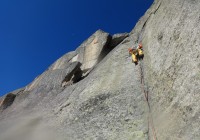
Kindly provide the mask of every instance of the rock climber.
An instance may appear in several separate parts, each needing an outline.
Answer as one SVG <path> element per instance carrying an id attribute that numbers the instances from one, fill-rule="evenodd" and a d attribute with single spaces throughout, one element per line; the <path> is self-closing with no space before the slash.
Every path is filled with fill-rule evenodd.
<path id="1" fill-rule="evenodd" d="M 136 49 L 131 48 L 127 49 L 129 50 L 129 53 L 132 57 L 132 62 L 135 63 L 136 66 L 138 63 L 138 56 L 137 58 L 138 53 Z"/>
<path id="2" fill-rule="evenodd" d="M 139 60 L 144 58 L 144 52 L 143 54 L 142 44 L 140 42 L 137 48 L 138 54 L 138 58 Z"/>
<path id="3" fill-rule="evenodd" d="M 129 50 L 129 53 L 132 57 L 132 62 L 135 63 L 136 66 L 138 63 L 138 59 L 141 60 L 139 59 L 143 59 L 144 55 L 142 47 L 142 45 L 140 42 L 136 49 L 132 48 L 127 49 Z"/>

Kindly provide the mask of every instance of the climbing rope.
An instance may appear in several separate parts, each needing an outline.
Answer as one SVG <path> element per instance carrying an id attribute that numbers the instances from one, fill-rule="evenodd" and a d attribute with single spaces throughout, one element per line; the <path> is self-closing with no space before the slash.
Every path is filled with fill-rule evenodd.
<path id="1" fill-rule="evenodd" d="M 148 134 L 150 130 L 151 127 L 153 135 L 154 139 L 154 140 L 158 140 L 157 139 L 156 133 L 154 125 L 153 120 L 151 109 L 149 101 L 149 96 L 148 87 L 146 91 L 145 89 L 144 76 L 142 60 L 139 62 L 140 79 L 141 81 L 140 80 L 141 84 L 141 90 L 144 94 L 145 99 L 147 103 L 149 112 L 148 113 Z M 149 133 L 148 135 L 148 139 L 150 139 L 149 137 Z"/>
<path id="2" fill-rule="evenodd" d="M 157 139 L 156 133 L 154 125 L 153 120 L 151 109 L 149 101 L 149 95 L 148 86 L 146 89 L 148 90 L 145 90 L 144 74 L 143 61 L 141 60 L 140 59 L 139 64 L 140 78 L 141 82 L 140 80 L 141 84 L 141 90 L 144 94 L 144 96 L 148 106 L 148 111 L 149 109 L 148 114 L 148 139 L 150 140 L 150 134 L 149 136 L 150 128 L 151 128 L 153 135 L 154 140 L 158 140 Z M 140 44 L 142 40 L 145 28 L 146 22 L 145 22 L 139 34 L 138 35 L 137 42 L 136 40 L 137 47 L 139 43 Z"/>

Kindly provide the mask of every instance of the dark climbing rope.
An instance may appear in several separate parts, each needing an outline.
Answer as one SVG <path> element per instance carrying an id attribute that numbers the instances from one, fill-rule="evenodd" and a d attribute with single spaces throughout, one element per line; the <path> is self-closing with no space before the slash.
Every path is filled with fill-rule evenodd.
<path id="1" fill-rule="evenodd" d="M 151 109 L 149 101 L 149 92 L 147 87 L 147 90 L 145 90 L 144 74 L 143 61 L 141 60 L 140 59 L 139 64 L 141 84 L 141 90 L 144 94 L 144 96 L 148 106 L 148 111 L 149 109 L 148 114 L 148 139 L 150 140 L 150 134 L 149 136 L 150 129 L 151 127 L 153 135 L 154 139 L 154 140 L 158 140 L 157 139 L 156 133 L 154 125 L 153 120 Z M 145 22 L 138 36 L 137 41 L 137 46 L 140 42 L 141 43 L 143 36 L 146 24 L 146 22 Z"/>
<path id="2" fill-rule="evenodd" d="M 143 73 L 144 67 L 143 69 L 142 59 L 139 63 L 140 79 L 141 79 L 140 83 L 141 81 L 141 89 L 144 94 L 145 99 L 147 103 L 149 112 L 148 113 L 148 134 L 150 130 L 151 127 L 154 139 L 154 140 L 158 140 L 157 139 L 156 133 L 154 125 L 153 120 L 151 109 L 149 101 L 149 92 L 147 87 L 147 90 L 145 90 L 144 75 L 144 71 Z M 148 139 L 150 139 L 149 134 L 148 135 Z"/>

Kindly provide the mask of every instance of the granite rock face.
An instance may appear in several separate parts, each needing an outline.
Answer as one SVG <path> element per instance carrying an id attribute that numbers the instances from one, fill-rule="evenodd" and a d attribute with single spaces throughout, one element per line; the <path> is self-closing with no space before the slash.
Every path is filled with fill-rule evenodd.
<path id="1" fill-rule="evenodd" d="M 200 30 L 200 1 L 196 0 L 161 0 L 163 1 L 158 1 L 159 5 L 156 11 L 150 15 L 144 28 L 143 37 L 142 41 L 144 45 L 146 57 L 144 62 L 146 79 L 148 83 L 150 93 L 152 98 L 151 103 L 153 113 L 153 117 L 155 120 L 155 126 L 157 133 L 159 139 L 181 139 L 188 140 L 186 139 L 195 140 L 200 139 L 200 107 L 199 103 L 200 97 L 200 77 L 199 79 L 200 71 Z"/>
<path id="2" fill-rule="evenodd" d="M 159 140 L 200 140 L 200 107 L 199 103 L 200 97 L 200 38 L 200 1 L 196 0 L 156 0 L 150 8 L 138 22 L 133 30 L 128 34 L 117 34 L 112 36 L 105 32 L 100 30 L 96 32 L 84 42 L 74 51 L 63 56 L 53 64 L 42 74 L 31 83 L 24 88 L 10 93 L 16 95 L 11 104 L 0 112 L 0 139 L 3 140 L 52 140 L 56 139 L 63 140 L 80 140 L 84 139 L 109 140 L 115 139 L 124 140 L 144 140 L 157 138 Z M 144 52 L 144 59 L 140 61 L 137 66 L 131 63 L 131 58 L 128 53 L 128 48 L 136 45 L 142 41 Z M 5 100 L 9 94 L 0 100 Z"/>

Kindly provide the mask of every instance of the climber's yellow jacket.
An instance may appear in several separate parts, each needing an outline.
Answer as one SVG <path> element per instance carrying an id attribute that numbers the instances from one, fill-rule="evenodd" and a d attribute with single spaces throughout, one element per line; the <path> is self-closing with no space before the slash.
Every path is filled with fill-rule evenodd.
<path id="1" fill-rule="evenodd" d="M 144 54 L 142 49 L 137 49 L 138 51 L 139 56 L 143 56 Z"/>
<path id="2" fill-rule="evenodd" d="M 141 42 L 140 44 L 139 42 L 139 44 L 137 48 L 138 54 L 140 57 L 145 55 L 144 54 L 142 48 L 143 47 Z"/>
<path id="3" fill-rule="evenodd" d="M 132 57 L 132 61 L 135 63 L 139 62 L 138 61 L 138 58 L 137 57 L 138 51 L 134 49 L 129 48 L 129 55 L 130 53 Z"/>
<path id="4" fill-rule="evenodd" d="M 133 52 L 132 55 L 132 59 L 134 63 L 137 63 L 138 61 L 137 57 Z"/>

